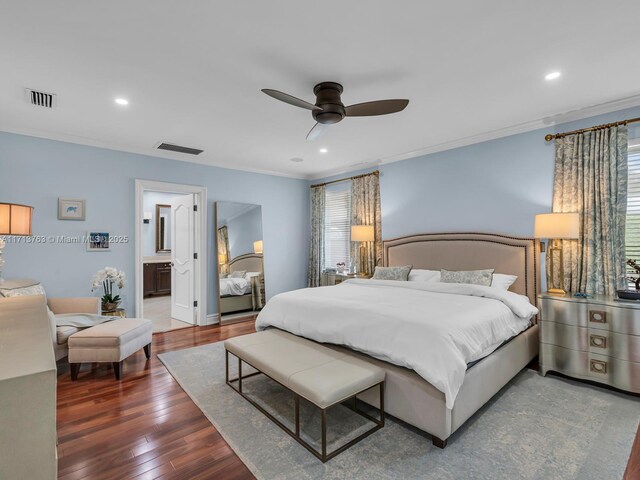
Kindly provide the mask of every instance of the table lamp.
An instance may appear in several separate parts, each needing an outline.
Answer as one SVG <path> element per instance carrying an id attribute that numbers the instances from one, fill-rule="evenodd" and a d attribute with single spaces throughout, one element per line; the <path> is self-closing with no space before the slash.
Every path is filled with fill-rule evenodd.
<path id="1" fill-rule="evenodd" d="M 258 240 L 253 242 L 254 254 L 262 254 L 263 252 L 263 242 L 262 240 Z"/>
<path id="2" fill-rule="evenodd" d="M 551 284 L 548 293 L 565 295 L 567 293 L 564 289 L 564 278 L 563 255 L 562 249 L 560 243 L 560 239 L 577 239 L 579 235 L 579 223 L 580 221 L 578 213 L 550 213 L 536 215 L 535 220 L 534 237 L 541 239 L 548 239 L 553 241 L 553 242 L 547 253 L 550 257 L 550 274 Z M 559 265 L 556 265 L 556 252 L 558 253 L 557 258 Z M 558 284 L 556 284 L 556 278 L 558 278 Z"/>
<path id="3" fill-rule="evenodd" d="M 365 242 L 370 242 L 374 241 L 374 225 L 351 225 L 351 241 L 358 242 L 360 243 L 359 250 L 359 274 L 364 275 L 368 275 L 366 249 Z"/>
<path id="4" fill-rule="evenodd" d="M 33 207 L 24 205 L 5 203 L 0 203 L 0 236 L 30 236 L 32 233 L 32 215 Z M 0 237 L 0 281 L 2 281 L 2 273 L 4 262 L 2 255 L 2 250 L 5 245 L 4 239 Z"/>

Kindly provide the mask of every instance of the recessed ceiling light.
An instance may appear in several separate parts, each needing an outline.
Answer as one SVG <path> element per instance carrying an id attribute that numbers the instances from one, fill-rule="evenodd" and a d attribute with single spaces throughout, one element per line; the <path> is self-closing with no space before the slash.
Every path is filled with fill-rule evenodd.
<path id="1" fill-rule="evenodd" d="M 561 72 L 555 71 L 557 72 L 552 72 L 546 75 L 545 78 L 547 80 L 553 80 L 558 78 L 561 76 Z"/>
<path id="2" fill-rule="evenodd" d="M 298 157 L 294 157 L 290 159 L 290 161 L 295 163 L 299 163 L 304 161 L 303 158 Z"/>
<path id="3" fill-rule="evenodd" d="M 129 101 L 127 99 L 123 98 L 116 98 L 115 101 L 118 105 L 128 105 L 129 103 Z"/>
<path id="4" fill-rule="evenodd" d="M 324 153 L 323 154 L 328 152 L 328 149 L 326 148 L 320 148 L 319 151 L 320 153 Z"/>

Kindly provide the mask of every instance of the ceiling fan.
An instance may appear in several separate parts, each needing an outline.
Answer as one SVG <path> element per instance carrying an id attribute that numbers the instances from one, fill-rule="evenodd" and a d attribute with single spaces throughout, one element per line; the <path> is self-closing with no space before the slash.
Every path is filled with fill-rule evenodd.
<path id="1" fill-rule="evenodd" d="M 325 133 L 328 125 L 338 123 L 346 117 L 355 117 L 384 115 L 399 112 L 405 109 L 410 100 L 405 99 L 394 99 L 366 102 L 345 107 L 341 100 L 341 95 L 343 91 L 343 86 L 335 82 L 323 82 L 316 85 L 313 90 L 316 97 L 315 105 L 285 93 L 271 89 L 261 89 L 264 93 L 283 102 L 312 111 L 312 116 L 317 123 L 306 136 L 307 140 L 315 140 Z"/>

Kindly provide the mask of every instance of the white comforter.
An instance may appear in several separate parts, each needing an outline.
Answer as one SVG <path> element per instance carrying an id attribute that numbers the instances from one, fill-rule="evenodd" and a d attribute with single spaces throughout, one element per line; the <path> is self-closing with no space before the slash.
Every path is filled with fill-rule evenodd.
<path id="1" fill-rule="evenodd" d="M 280 294 L 272 298 L 258 316 L 256 326 L 259 331 L 272 326 L 315 341 L 346 346 L 387 362 L 411 369 L 445 394 L 447 407 L 451 409 L 464 379 L 467 364 L 488 355 L 506 340 L 526 329 L 530 324 L 530 319 L 539 312 L 526 297 L 504 290 L 474 285 L 452 284 L 436 282 L 407 282 L 353 279 L 336 286 L 305 289 Z"/>
<path id="2" fill-rule="evenodd" d="M 220 296 L 236 296 L 251 293 L 251 282 L 244 278 L 220 278 Z"/>

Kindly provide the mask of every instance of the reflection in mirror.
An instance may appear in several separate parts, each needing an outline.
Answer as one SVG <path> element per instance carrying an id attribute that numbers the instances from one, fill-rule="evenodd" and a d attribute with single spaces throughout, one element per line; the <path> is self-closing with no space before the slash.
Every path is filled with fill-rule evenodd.
<path id="1" fill-rule="evenodd" d="M 253 317 L 265 304 L 262 215 L 261 206 L 231 202 L 216 202 L 217 252 L 217 267 L 219 275 L 219 311 L 221 323 L 243 320 Z"/>
<path id="2" fill-rule="evenodd" d="M 156 253 L 171 253 L 171 229 L 170 225 L 171 213 L 171 205 L 156 204 Z"/>

